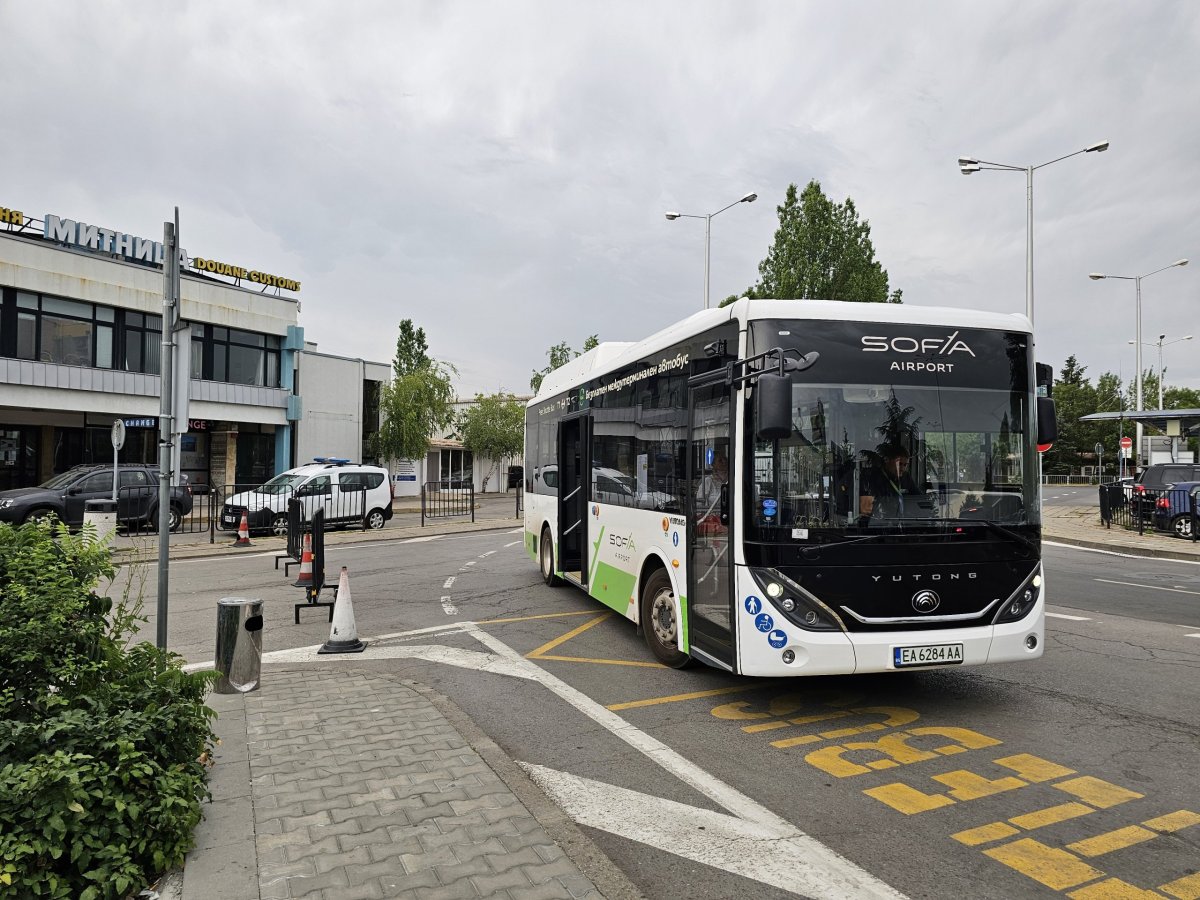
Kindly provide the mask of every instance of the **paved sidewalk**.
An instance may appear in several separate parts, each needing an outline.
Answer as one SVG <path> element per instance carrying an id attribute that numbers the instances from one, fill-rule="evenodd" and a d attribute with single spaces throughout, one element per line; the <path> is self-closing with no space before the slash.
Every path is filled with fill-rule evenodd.
<path id="1" fill-rule="evenodd" d="M 1078 546 L 1157 558 L 1200 561 L 1200 542 L 1194 543 L 1148 527 L 1143 535 L 1115 524 L 1105 528 L 1100 519 L 1098 505 L 1084 506 L 1063 506 L 1043 505 L 1043 539 Z"/>
<path id="2" fill-rule="evenodd" d="M 376 671 L 270 666 L 260 691 L 243 695 L 212 695 L 210 705 L 220 714 L 216 729 L 221 739 L 211 776 L 212 797 L 183 872 L 183 900 L 273 900 L 294 897 L 351 900 L 358 898 L 635 898 L 638 891 L 580 830 L 529 781 L 521 770 L 447 699 L 411 681 Z"/>

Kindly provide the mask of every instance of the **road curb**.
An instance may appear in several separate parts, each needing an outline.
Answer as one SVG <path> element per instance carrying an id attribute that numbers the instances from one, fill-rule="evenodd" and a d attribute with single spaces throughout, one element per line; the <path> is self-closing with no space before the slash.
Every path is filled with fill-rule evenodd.
<path id="1" fill-rule="evenodd" d="M 1098 550 L 1130 556 L 1196 562 L 1200 561 L 1200 553 L 1188 553 L 1151 547 L 1129 546 L 1102 541 L 1090 540 L 1069 536 L 1043 533 L 1043 540 L 1089 549 Z"/>

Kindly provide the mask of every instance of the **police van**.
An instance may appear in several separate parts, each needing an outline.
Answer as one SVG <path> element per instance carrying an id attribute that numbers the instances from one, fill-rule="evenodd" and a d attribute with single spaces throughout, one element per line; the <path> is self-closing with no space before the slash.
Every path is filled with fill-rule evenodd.
<path id="1" fill-rule="evenodd" d="M 225 500 L 220 521 L 222 530 L 237 530 L 245 512 L 250 530 L 286 535 L 288 525 L 288 503 L 293 498 L 301 502 L 304 521 L 310 521 L 317 510 L 323 510 L 326 527 L 360 526 L 366 529 L 381 529 L 393 515 L 394 490 L 387 470 L 381 467 L 353 463 L 347 459 L 332 457 L 317 457 L 311 463 L 283 472 L 257 488 L 237 493 Z"/>

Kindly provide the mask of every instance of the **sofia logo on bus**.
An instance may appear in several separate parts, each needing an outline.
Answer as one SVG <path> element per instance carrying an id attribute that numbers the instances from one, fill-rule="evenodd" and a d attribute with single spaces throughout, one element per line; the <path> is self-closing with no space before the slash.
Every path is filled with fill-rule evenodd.
<path id="1" fill-rule="evenodd" d="M 901 336 L 889 338 L 884 336 L 862 336 L 861 341 L 864 352 L 883 352 L 889 350 L 901 353 L 918 353 L 947 356 L 956 352 L 966 352 L 974 358 L 974 353 L 964 340 L 958 339 L 959 330 L 944 338 L 925 338 L 920 340 L 907 336 Z"/>

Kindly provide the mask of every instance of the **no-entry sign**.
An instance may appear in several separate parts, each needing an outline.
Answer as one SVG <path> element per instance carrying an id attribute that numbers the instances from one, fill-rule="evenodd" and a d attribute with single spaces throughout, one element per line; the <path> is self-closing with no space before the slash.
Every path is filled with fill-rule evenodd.
<path id="1" fill-rule="evenodd" d="M 1120 447 L 1124 450 L 1128 450 L 1132 448 L 1133 440 L 1131 437 L 1125 436 L 1120 439 Z"/>

